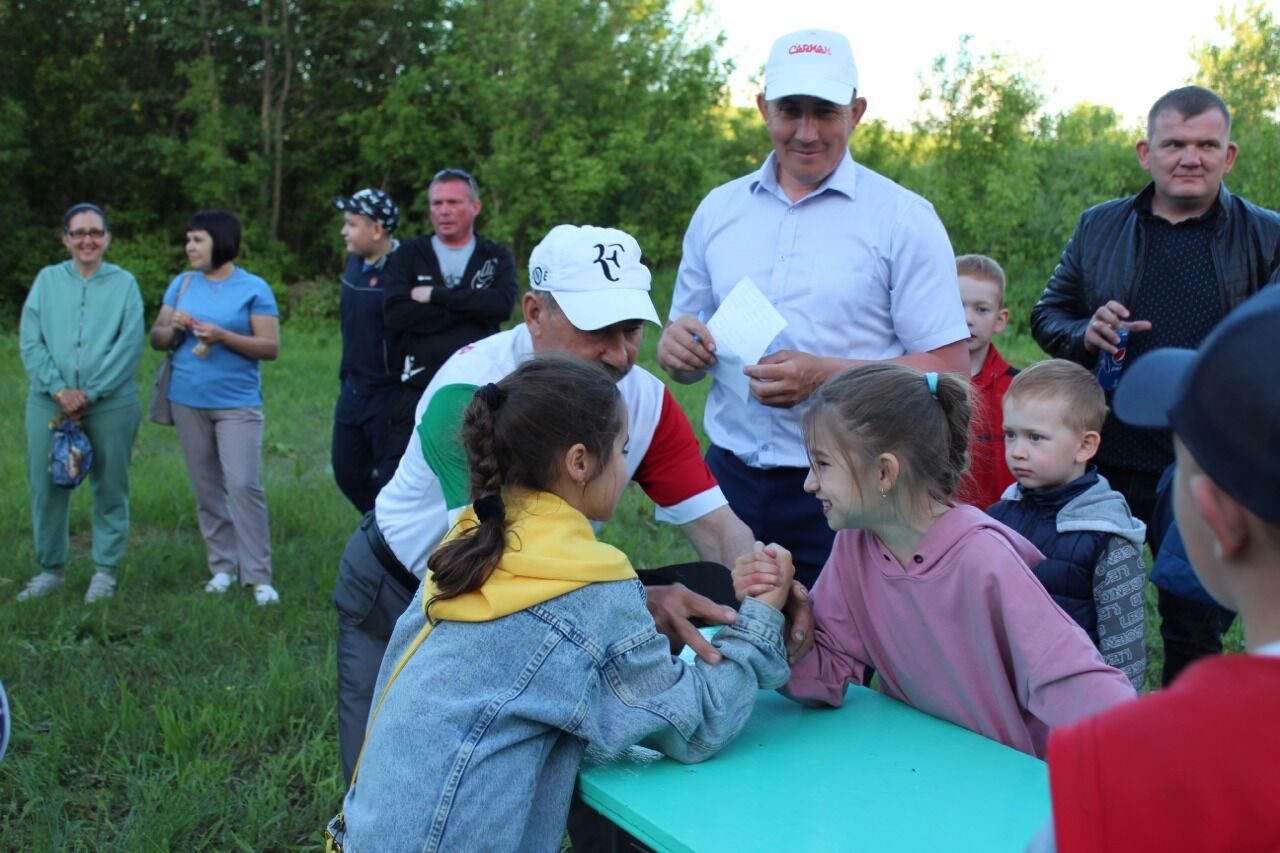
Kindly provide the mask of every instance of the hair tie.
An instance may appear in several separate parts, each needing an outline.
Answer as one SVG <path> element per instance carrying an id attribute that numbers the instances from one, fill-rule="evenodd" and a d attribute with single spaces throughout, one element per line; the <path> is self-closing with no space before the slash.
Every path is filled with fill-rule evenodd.
<path id="1" fill-rule="evenodd" d="M 923 375 L 929 391 L 934 398 L 937 398 L 938 382 L 938 373 L 934 372 L 927 372 Z"/>
<path id="2" fill-rule="evenodd" d="M 491 410 L 496 410 L 501 406 L 507 397 L 506 392 L 494 383 L 489 383 L 477 389 L 475 396 L 484 401 Z"/>
<path id="3" fill-rule="evenodd" d="M 494 493 L 478 499 L 473 503 L 473 508 L 478 519 L 482 524 L 492 519 L 504 520 L 505 516 L 505 506 L 500 494 Z"/>

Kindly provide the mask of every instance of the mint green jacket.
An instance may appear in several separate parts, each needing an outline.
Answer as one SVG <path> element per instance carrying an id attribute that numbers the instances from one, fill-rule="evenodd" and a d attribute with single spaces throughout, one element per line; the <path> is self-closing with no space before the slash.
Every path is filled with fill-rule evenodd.
<path id="1" fill-rule="evenodd" d="M 83 390 L 99 412 L 127 405 L 137 400 L 136 375 L 144 343 L 143 303 L 135 277 L 127 271 L 106 261 L 86 280 L 80 276 L 71 260 L 41 269 L 25 301 L 20 322 L 20 348 L 22 361 L 30 382 L 30 397 L 49 397 L 65 388 Z"/>

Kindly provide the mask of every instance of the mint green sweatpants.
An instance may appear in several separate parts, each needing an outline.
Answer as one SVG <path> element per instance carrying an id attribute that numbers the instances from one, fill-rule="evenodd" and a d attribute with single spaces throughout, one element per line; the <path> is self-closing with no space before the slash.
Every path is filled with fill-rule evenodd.
<path id="1" fill-rule="evenodd" d="M 90 407 L 80 422 L 93 447 L 94 457 L 88 476 L 92 497 L 92 558 L 97 571 L 114 572 L 121 562 L 127 545 L 129 525 L 128 475 L 132 450 L 141 417 L 141 406 L 135 394 L 128 400 L 114 399 L 100 402 L 104 408 Z M 28 395 L 26 411 L 26 428 L 28 444 L 27 467 L 37 564 L 42 570 L 58 572 L 65 569 L 69 552 L 69 510 L 72 491 L 53 485 L 48 467 L 53 436 L 48 423 L 60 413 L 58 405 L 46 395 Z"/>

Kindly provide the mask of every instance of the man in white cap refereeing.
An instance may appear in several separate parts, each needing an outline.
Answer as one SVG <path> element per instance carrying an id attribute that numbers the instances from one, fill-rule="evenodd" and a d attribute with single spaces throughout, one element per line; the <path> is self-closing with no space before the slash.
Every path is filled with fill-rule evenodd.
<path id="1" fill-rule="evenodd" d="M 362 742 L 376 677 L 392 628 L 414 594 L 426 568 L 426 559 L 461 510 L 470 504 L 467 461 L 458 437 L 464 408 L 479 386 L 502 379 L 525 360 L 543 352 L 569 353 L 602 366 L 616 381 L 628 412 L 628 472 L 655 504 L 658 521 L 681 526 L 702 560 L 727 566 L 754 547 L 751 532 L 734 514 L 703 459 L 691 425 L 660 379 L 635 364 L 645 322 L 660 322 L 649 296 L 650 275 L 635 239 L 618 229 L 562 225 L 553 228 L 533 251 L 530 261 L 530 292 L 523 296 L 524 323 L 460 349 L 442 366 L 424 392 L 417 409 L 416 430 L 392 480 L 379 493 L 374 510 L 350 539 L 342 559 L 333 600 L 339 616 L 338 661 L 340 746 L 345 780 L 349 780 Z M 732 622 L 736 612 L 677 585 L 650 588 L 649 603 L 659 629 L 676 643 L 687 643 L 712 663 L 720 657 L 689 622 L 692 617 L 715 623 Z M 813 624 L 805 601 L 792 608 L 791 644 Z M 707 567 L 717 574 L 731 602 L 733 589 L 727 572 Z"/>
<path id="2" fill-rule="evenodd" d="M 766 66 L 765 90 L 756 102 L 773 140 L 773 150 L 758 171 L 716 188 L 701 202 L 686 232 L 670 318 L 658 348 L 658 361 L 678 382 L 697 382 L 716 361 L 714 337 L 704 324 L 739 281 L 748 276 L 788 322 L 758 363 L 743 368 L 751 383 L 747 401 L 716 381 L 707 400 L 704 425 L 712 444 L 706 459 L 736 514 L 751 527 L 757 539 L 776 542 L 793 552 L 797 578 L 811 585 L 829 554 L 833 536 L 816 500 L 802 491 L 808 462 L 797 407 L 834 373 L 864 361 L 898 361 L 926 371 L 968 372 L 967 329 L 949 238 L 930 203 L 852 160 L 848 143 L 868 104 L 857 92 L 857 72 L 848 39 L 838 33 L 809 29 L 784 36 L 776 41 Z"/>

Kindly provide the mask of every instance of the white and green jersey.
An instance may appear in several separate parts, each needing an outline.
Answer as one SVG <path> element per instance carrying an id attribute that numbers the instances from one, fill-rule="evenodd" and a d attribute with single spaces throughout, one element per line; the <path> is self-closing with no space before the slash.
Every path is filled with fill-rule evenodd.
<path id="1" fill-rule="evenodd" d="M 463 411 L 479 386 L 501 380 L 534 353 L 527 326 L 522 325 L 461 348 L 441 367 L 425 391 L 417 407 L 415 432 L 392 480 L 379 493 L 374 510 L 378 526 L 393 554 L 420 579 L 424 575 L 427 555 L 439 543 L 460 511 L 470 503 L 468 466 L 459 437 Z M 658 378 L 641 367 L 633 367 L 617 385 L 629 414 L 628 473 L 655 503 L 657 521 L 680 525 L 696 520 L 727 503 L 701 455 L 699 445 L 686 416 Z"/>

